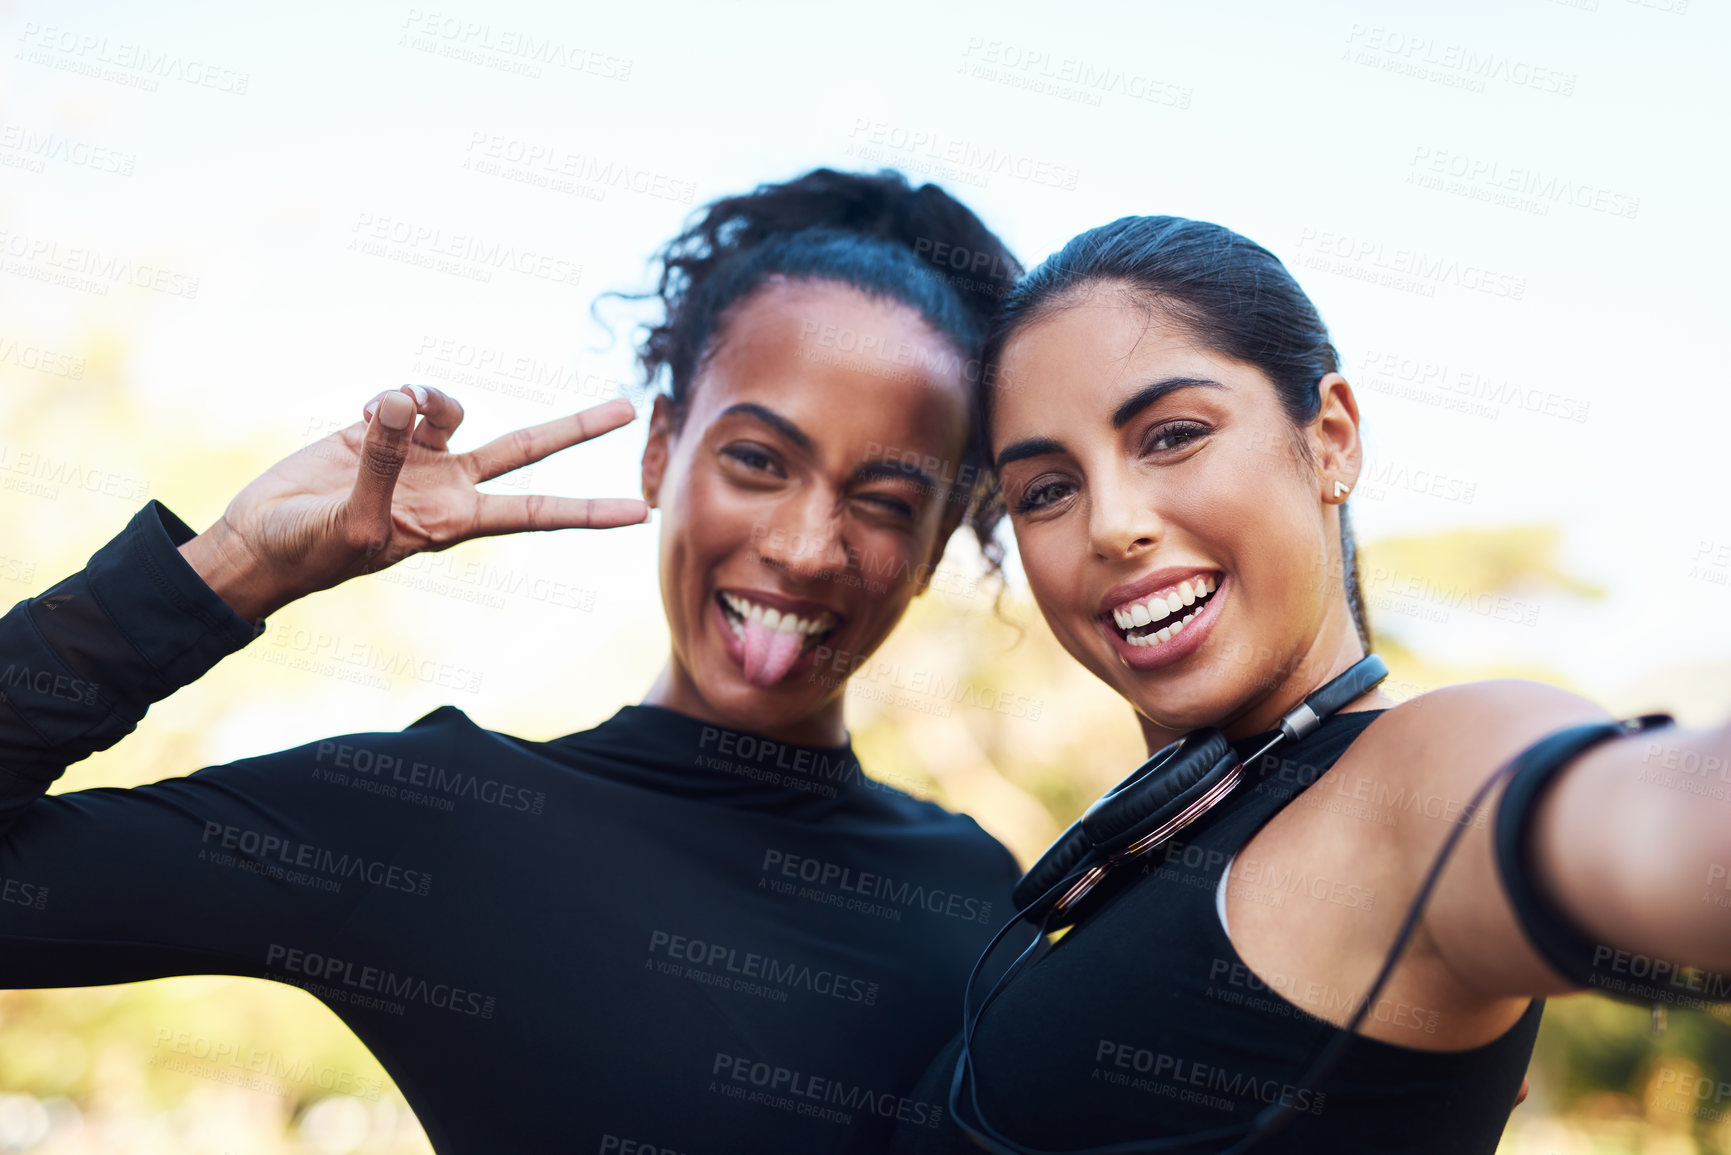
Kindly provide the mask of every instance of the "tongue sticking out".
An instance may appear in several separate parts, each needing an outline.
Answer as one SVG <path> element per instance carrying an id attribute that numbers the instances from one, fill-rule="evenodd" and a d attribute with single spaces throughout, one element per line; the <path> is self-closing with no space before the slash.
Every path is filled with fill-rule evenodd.
<path id="1" fill-rule="evenodd" d="M 744 635 L 744 669 L 748 681 L 759 687 L 768 687 L 776 684 L 784 677 L 800 655 L 805 635 L 795 632 L 785 632 L 767 628 L 762 622 L 747 619 L 743 623 Z"/>

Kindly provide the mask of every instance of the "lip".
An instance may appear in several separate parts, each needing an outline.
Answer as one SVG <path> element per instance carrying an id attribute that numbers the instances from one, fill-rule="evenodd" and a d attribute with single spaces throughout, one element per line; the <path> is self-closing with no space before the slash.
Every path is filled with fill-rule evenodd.
<path id="1" fill-rule="evenodd" d="M 773 692 L 819 681 L 814 674 L 820 660 L 820 653 L 828 648 L 845 624 L 846 616 L 820 603 L 757 591 L 747 591 L 731 588 L 718 591 L 753 600 L 786 613 L 791 611 L 796 616 L 812 616 L 819 612 L 828 613 L 836 617 L 837 621 L 824 641 L 803 651 L 780 681 L 769 687 L 761 687 L 747 683 L 756 692 Z M 743 641 L 734 634 L 720 599 L 711 595 L 710 602 L 712 619 L 722 641 L 725 652 L 738 668 L 740 677 L 744 680 L 745 653 Z"/>
<path id="2" fill-rule="evenodd" d="M 1199 566 L 1171 566 L 1153 572 L 1134 581 L 1121 584 L 1107 591 L 1100 603 L 1098 613 L 1110 622 L 1111 611 L 1127 603 L 1136 601 L 1156 591 L 1176 587 L 1183 581 L 1202 575 L 1223 579 L 1223 572 L 1215 568 Z"/>
<path id="3" fill-rule="evenodd" d="M 1149 671 L 1176 663 L 1198 650 L 1207 640 L 1220 616 L 1222 606 L 1232 591 L 1233 583 L 1230 575 L 1220 575 L 1218 587 L 1203 608 L 1177 637 L 1156 646 L 1132 646 L 1119 632 L 1109 613 L 1096 619 L 1099 627 L 1124 664 L 1137 671 Z M 1167 574 L 1178 573 L 1180 581 L 1197 573 L 1219 573 L 1215 571 L 1188 569 L 1161 571 L 1121 589 L 1146 588 L 1110 603 L 1114 606 L 1161 588 Z"/>

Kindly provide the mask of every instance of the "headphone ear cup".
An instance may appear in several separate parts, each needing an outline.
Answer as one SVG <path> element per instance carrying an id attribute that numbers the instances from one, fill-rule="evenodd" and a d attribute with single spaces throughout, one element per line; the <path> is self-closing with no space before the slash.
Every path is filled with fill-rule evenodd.
<path id="1" fill-rule="evenodd" d="M 1151 818 L 1205 780 L 1231 769 L 1238 762 L 1236 753 L 1220 729 L 1208 728 L 1193 732 L 1156 754 L 1119 786 L 1094 803 L 1078 821 L 1090 844 L 1111 853 L 1130 840 L 1129 836 L 1141 833 Z"/>
<path id="2" fill-rule="evenodd" d="M 1047 849 L 1016 885 L 1012 892 L 1012 900 L 1017 910 L 1021 910 L 1084 865 L 1093 847 L 1078 823 L 1074 823 Z M 1046 912 L 1045 907 L 1029 912 L 1026 917 L 1035 922 L 1042 921 Z"/>

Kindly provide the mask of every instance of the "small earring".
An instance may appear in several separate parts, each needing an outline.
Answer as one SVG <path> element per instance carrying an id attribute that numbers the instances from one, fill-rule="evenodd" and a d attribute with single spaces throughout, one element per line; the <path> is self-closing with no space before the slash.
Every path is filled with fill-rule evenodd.
<path id="1" fill-rule="evenodd" d="M 1334 483 L 1334 497 L 1339 498 L 1350 493 L 1350 488 L 1337 480 Z"/>

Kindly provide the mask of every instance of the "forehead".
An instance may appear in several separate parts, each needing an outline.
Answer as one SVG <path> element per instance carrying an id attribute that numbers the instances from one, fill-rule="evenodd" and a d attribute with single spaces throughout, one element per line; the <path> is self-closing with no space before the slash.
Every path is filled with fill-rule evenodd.
<path id="1" fill-rule="evenodd" d="M 992 440 L 1028 436 L 1028 430 L 1058 421 L 1111 413 L 1120 402 L 1151 382 L 1168 377 L 1210 378 L 1234 387 L 1262 380 L 1260 370 L 1212 351 L 1160 309 L 1134 297 L 1123 286 L 1097 285 L 1070 299 L 1063 300 L 1019 330 L 1003 347 L 993 402 Z"/>
<path id="2" fill-rule="evenodd" d="M 764 405 L 793 420 L 815 439 L 892 446 L 947 444 L 966 433 L 969 375 L 978 368 L 909 306 L 833 282 L 777 280 L 754 293 L 726 317 L 710 355 L 697 376 L 687 420 L 703 427 L 731 405 L 747 400 Z"/>

